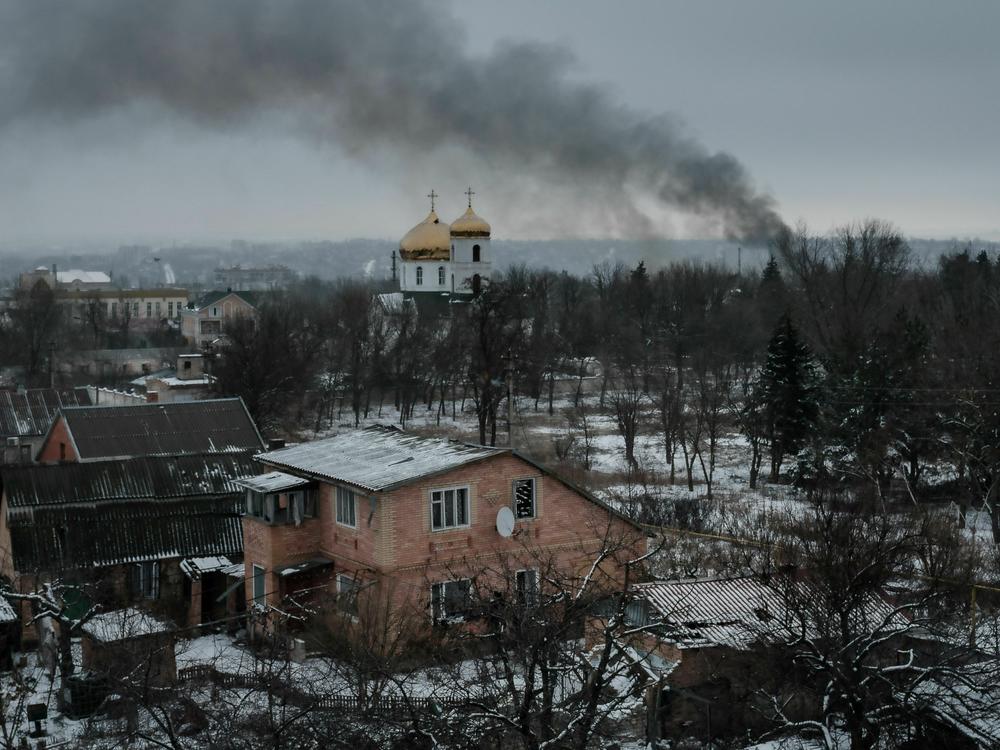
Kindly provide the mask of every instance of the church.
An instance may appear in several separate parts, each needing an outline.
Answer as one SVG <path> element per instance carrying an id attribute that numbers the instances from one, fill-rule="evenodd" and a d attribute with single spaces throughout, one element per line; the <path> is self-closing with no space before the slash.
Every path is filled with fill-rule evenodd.
<path id="1" fill-rule="evenodd" d="M 491 277 L 490 225 L 474 212 L 472 205 L 473 190 L 469 188 L 466 192 L 468 209 L 450 225 L 440 220 L 435 209 L 435 201 L 438 196 L 432 189 L 429 194 L 431 209 L 427 217 L 407 232 L 400 241 L 398 253 L 399 265 L 399 287 L 404 296 L 419 303 L 429 301 L 432 296 L 438 300 L 458 302 L 466 301 L 479 294 Z"/>

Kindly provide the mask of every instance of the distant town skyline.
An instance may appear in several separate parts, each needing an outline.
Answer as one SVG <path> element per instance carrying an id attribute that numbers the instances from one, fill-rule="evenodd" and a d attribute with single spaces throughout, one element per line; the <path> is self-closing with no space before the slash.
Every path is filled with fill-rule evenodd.
<path id="1" fill-rule="evenodd" d="M 620 5 L 588 0 L 467 2 L 431 3 L 464 55 L 477 59 L 510 42 L 543 45 L 547 55 L 558 48 L 573 55 L 566 79 L 600 86 L 610 101 L 648 116 L 666 115 L 709 150 L 730 153 L 744 165 L 754 188 L 773 198 L 775 211 L 789 225 L 803 220 L 816 233 L 871 216 L 887 219 L 912 237 L 1000 239 L 1000 193 L 995 176 L 1000 170 L 1000 102 L 994 93 L 1000 65 L 993 36 L 1000 23 L 1000 4 L 980 1 L 812 4 L 782 0 L 717 4 L 639 1 Z M 402 160 L 390 150 L 297 135 L 294 115 L 277 110 L 228 119 L 222 127 L 182 117 L 142 99 L 80 117 L 62 112 L 39 119 L 8 111 L 0 129 L 0 243 L 153 242 L 301 239 L 398 238 L 427 214 L 427 191 L 439 193 L 438 212 L 444 221 L 454 221 L 466 207 L 465 188 L 474 186 L 476 209 L 492 224 L 496 238 L 719 236 L 719 225 L 685 217 L 638 194 L 629 200 L 644 216 L 599 211 L 607 205 L 604 192 L 506 167 L 507 155 L 443 144 Z M 0 53 L 0 93 L 16 84 L 17 66 Z M 13 12 L 12 0 L 0 0 L 0 20 Z"/>

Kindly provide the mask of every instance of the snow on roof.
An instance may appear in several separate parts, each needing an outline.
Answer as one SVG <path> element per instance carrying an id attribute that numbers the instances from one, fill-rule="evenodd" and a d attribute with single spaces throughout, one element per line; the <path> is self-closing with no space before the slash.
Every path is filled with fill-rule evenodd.
<path id="1" fill-rule="evenodd" d="M 363 430 L 347 432 L 333 437 L 261 454 L 254 458 L 267 464 L 334 481 L 339 481 L 373 492 L 388 490 L 426 476 L 444 472 L 509 451 L 503 448 L 494 448 L 467 444 L 447 439 L 422 437 L 405 433 L 393 427 L 375 426 Z"/>
<path id="2" fill-rule="evenodd" d="M 212 385 L 216 379 L 208 374 L 198 378 L 186 378 L 188 379 L 179 378 L 173 375 L 168 375 L 164 376 L 150 376 L 146 378 L 146 384 L 153 380 L 157 380 L 171 388 L 179 388 Z"/>
<path id="3" fill-rule="evenodd" d="M 195 557 L 182 560 L 179 565 L 181 569 L 188 577 L 198 579 L 202 574 L 211 572 L 224 571 L 233 566 L 233 562 L 224 556 L 211 556 L 209 557 Z"/>
<path id="4" fill-rule="evenodd" d="M 637 586 L 637 593 L 647 599 L 660 615 L 672 637 L 683 646 L 724 646 L 745 650 L 772 634 L 785 622 L 787 615 L 783 602 L 775 591 L 756 578 L 742 577 L 726 579 L 704 579 L 650 583 Z"/>
<path id="5" fill-rule="evenodd" d="M 98 271 L 86 271 L 75 269 L 65 271 L 57 271 L 56 277 L 58 283 L 71 283 L 75 281 L 83 283 L 102 283 L 107 284 L 112 281 L 107 273 Z"/>
<path id="6" fill-rule="evenodd" d="M 237 578 L 245 578 L 245 564 L 241 562 L 239 563 L 234 563 L 224 568 L 221 568 L 219 571 L 227 576 Z"/>
<path id="7" fill-rule="evenodd" d="M 278 471 L 274 471 L 253 477 L 235 480 L 234 484 L 253 491 L 264 493 L 273 493 L 309 484 L 310 480 Z"/>
<path id="8" fill-rule="evenodd" d="M 18 618 L 16 611 L 10 602 L 4 597 L 0 595 L 0 623 L 15 622 Z"/>
<path id="9" fill-rule="evenodd" d="M 1000 691 L 991 683 L 990 676 L 995 674 L 1000 664 L 994 661 L 971 665 L 964 670 L 968 673 L 960 680 L 952 680 L 952 684 L 947 684 L 942 680 L 930 680 L 919 683 L 914 689 L 911 698 L 921 711 L 930 712 L 965 736 L 973 740 L 981 747 L 1000 747 L 1000 716 L 997 711 L 997 706 L 1000 701 Z"/>
<path id="10" fill-rule="evenodd" d="M 167 632 L 173 629 L 171 624 L 157 618 L 145 611 L 133 608 L 126 608 L 96 615 L 83 625 L 83 631 L 96 640 L 105 643 L 109 643 Z"/>

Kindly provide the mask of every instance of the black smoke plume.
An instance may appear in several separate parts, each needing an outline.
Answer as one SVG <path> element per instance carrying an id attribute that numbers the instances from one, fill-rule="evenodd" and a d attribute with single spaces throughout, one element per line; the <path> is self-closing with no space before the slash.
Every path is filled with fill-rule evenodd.
<path id="1" fill-rule="evenodd" d="M 4 0 L 0 8 L 0 127 L 34 118 L 85 118 L 130 106 L 152 104 L 209 127 L 226 129 L 277 111 L 297 119 L 305 132 L 331 140 L 349 152 L 371 152 L 387 148 L 418 155 L 456 146 L 498 169 L 620 196 L 653 196 L 664 205 L 714 221 L 730 238 L 769 239 L 783 226 L 771 198 L 757 191 L 743 166 L 731 154 L 711 152 L 664 117 L 650 118 L 616 103 L 603 89 L 570 81 L 567 74 L 572 59 L 562 48 L 535 44 L 505 44 L 484 56 L 469 55 L 466 34 L 442 5 L 425 0 L 111 0 Z M 642 213 L 628 197 L 622 198 L 637 215 Z"/>

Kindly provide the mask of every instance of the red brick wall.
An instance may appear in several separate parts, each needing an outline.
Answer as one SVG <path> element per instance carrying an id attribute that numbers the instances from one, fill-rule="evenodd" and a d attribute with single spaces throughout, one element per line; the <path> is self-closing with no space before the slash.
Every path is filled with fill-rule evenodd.
<path id="1" fill-rule="evenodd" d="M 550 476 L 542 475 L 535 467 L 511 455 L 504 454 L 377 496 L 374 512 L 366 495 L 356 495 L 356 529 L 336 524 L 335 486 L 322 484 L 317 503 L 317 517 L 298 526 L 269 526 L 258 519 L 243 519 L 248 601 L 252 598 L 252 563 L 266 567 L 266 591 L 278 592 L 277 570 L 282 566 L 321 554 L 335 560 L 335 570 L 366 578 L 380 575 L 397 580 L 391 597 L 399 606 L 407 602 L 423 608 L 431 583 L 483 572 L 487 568 L 512 570 L 543 567 L 541 561 L 555 560 L 561 569 L 583 575 L 611 526 L 611 538 L 629 538 L 635 545 L 634 556 L 645 551 L 645 539 L 625 523 Z M 470 522 L 467 527 L 441 531 L 431 531 L 430 492 L 435 488 L 462 486 L 469 488 Z M 496 532 L 495 521 L 498 508 L 512 505 L 512 481 L 530 476 L 536 479 L 536 519 L 518 521 L 513 538 L 505 539 Z M 617 578 L 621 573 L 609 562 L 604 571 Z M 277 605 L 277 593 L 269 601 Z"/>
<path id="2" fill-rule="evenodd" d="M 37 460 L 42 463 L 53 463 L 61 461 L 61 454 L 60 445 L 65 444 L 65 460 L 75 462 L 79 459 L 73 447 L 64 419 L 60 416 L 55 423 L 50 433 L 42 446 Z"/>

